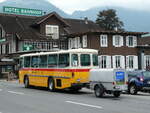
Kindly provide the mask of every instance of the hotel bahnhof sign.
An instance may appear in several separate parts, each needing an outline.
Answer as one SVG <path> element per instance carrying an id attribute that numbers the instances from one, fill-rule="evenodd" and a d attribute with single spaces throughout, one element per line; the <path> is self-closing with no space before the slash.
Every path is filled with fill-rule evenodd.
<path id="1" fill-rule="evenodd" d="M 4 6 L 3 9 L 4 14 L 5 13 L 16 14 L 23 15 L 27 15 L 40 16 L 44 13 L 43 12 L 42 10 L 33 9 L 21 8 L 14 7 Z"/>

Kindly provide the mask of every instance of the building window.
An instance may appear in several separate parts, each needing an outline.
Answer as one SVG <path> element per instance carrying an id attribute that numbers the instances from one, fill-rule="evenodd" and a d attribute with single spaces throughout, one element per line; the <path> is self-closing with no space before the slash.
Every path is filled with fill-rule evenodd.
<path id="1" fill-rule="evenodd" d="M 119 55 L 115 55 L 114 57 L 113 55 L 113 68 L 125 68 L 125 61 L 124 56 Z"/>
<path id="2" fill-rule="evenodd" d="M 103 55 L 101 56 L 99 56 L 98 58 L 99 62 L 98 60 L 100 68 L 111 68 L 111 56 Z"/>
<path id="3" fill-rule="evenodd" d="M 121 56 L 116 56 L 115 62 L 116 66 L 116 68 L 120 68 L 121 66 Z"/>
<path id="4" fill-rule="evenodd" d="M 108 46 L 108 42 L 107 35 L 101 35 L 100 37 L 100 41 L 101 47 L 107 47 Z"/>
<path id="5" fill-rule="evenodd" d="M 85 35 L 82 37 L 82 41 L 83 47 L 87 47 L 87 35 Z"/>
<path id="6" fill-rule="evenodd" d="M 135 47 L 137 44 L 137 37 L 135 36 L 127 36 L 126 39 L 126 45 L 129 47 Z"/>
<path id="7" fill-rule="evenodd" d="M 114 35 L 113 38 L 113 46 L 118 47 L 124 46 L 123 45 L 123 36 L 118 35 Z"/>
<path id="8" fill-rule="evenodd" d="M 101 56 L 100 63 L 100 68 L 106 68 L 106 67 L 107 63 L 106 65 L 107 56 Z"/>
<path id="9" fill-rule="evenodd" d="M 134 68 L 134 62 L 133 64 L 134 60 L 134 56 L 128 56 L 127 63 L 128 61 L 128 68 L 132 68 L 130 69 Z"/>
<path id="10" fill-rule="evenodd" d="M 46 25 L 46 36 L 48 36 L 52 38 L 53 39 L 59 39 L 59 27 L 56 25 Z"/>
<path id="11" fill-rule="evenodd" d="M 146 55 L 145 58 L 145 68 L 149 67 L 150 65 L 150 55 Z"/>
<path id="12" fill-rule="evenodd" d="M 126 68 L 129 69 L 137 69 L 138 67 L 138 57 L 133 55 L 128 55 L 130 56 L 126 56 Z"/>

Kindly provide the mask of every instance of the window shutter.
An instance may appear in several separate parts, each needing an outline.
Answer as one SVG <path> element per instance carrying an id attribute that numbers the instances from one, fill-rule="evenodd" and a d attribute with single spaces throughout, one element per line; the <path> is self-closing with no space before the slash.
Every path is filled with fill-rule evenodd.
<path id="1" fill-rule="evenodd" d="M 124 43 L 123 36 L 120 36 L 120 47 L 124 45 Z"/>
<path id="2" fill-rule="evenodd" d="M 105 67 L 110 68 L 111 68 L 111 56 L 107 56 L 107 61 L 106 59 L 107 63 L 107 66 Z"/>
<path id="3" fill-rule="evenodd" d="M 129 56 L 126 56 L 126 69 L 129 69 Z"/>
<path id="4" fill-rule="evenodd" d="M 83 47 L 87 47 L 87 35 L 84 35 L 82 38 Z"/>
<path id="5" fill-rule="evenodd" d="M 112 58 L 113 62 L 113 68 L 116 68 L 116 56 L 112 56 L 113 60 Z"/>
<path id="6" fill-rule="evenodd" d="M 0 46 L 0 55 L 1 53 L 1 44 Z"/>
<path id="7" fill-rule="evenodd" d="M 103 42 L 102 44 L 103 38 L 102 40 L 102 35 L 100 35 L 100 45 L 102 48 Z"/>
<path id="8" fill-rule="evenodd" d="M 77 38 L 73 38 L 72 41 L 72 48 L 75 48 L 75 45 L 76 41 L 75 43 L 76 39 Z"/>
<path id="9" fill-rule="evenodd" d="M 115 44 L 115 34 L 113 37 L 113 46 L 117 46 Z"/>
<path id="10" fill-rule="evenodd" d="M 106 43 L 105 47 L 108 47 L 108 37 L 109 36 L 105 35 L 105 39 L 106 37 L 105 42 Z"/>
<path id="11" fill-rule="evenodd" d="M 144 69 L 146 69 L 146 62 L 147 64 L 146 59 L 146 54 L 144 57 Z"/>
<path id="12" fill-rule="evenodd" d="M 123 56 L 121 56 L 121 68 L 125 68 L 125 57 Z"/>
<path id="13" fill-rule="evenodd" d="M 136 56 L 134 56 L 134 69 L 138 69 L 138 57 Z"/>
<path id="14" fill-rule="evenodd" d="M 68 48 L 71 49 L 71 38 L 69 38 L 68 41 Z"/>
<path id="15" fill-rule="evenodd" d="M 76 37 L 74 41 L 75 41 L 75 48 L 79 47 L 78 46 L 78 37 Z"/>
<path id="16" fill-rule="evenodd" d="M 126 46 L 129 46 L 129 36 L 126 36 Z"/>
<path id="17" fill-rule="evenodd" d="M 133 38 L 133 45 L 136 46 L 137 46 L 137 37 L 135 35 Z"/>
<path id="18" fill-rule="evenodd" d="M 80 48 L 81 47 L 80 42 L 80 37 L 77 37 L 77 46 L 78 44 L 77 48 Z"/>
<path id="19" fill-rule="evenodd" d="M 101 69 L 102 67 L 101 60 L 102 60 L 100 55 L 99 57 L 98 55 L 98 64 Z"/>

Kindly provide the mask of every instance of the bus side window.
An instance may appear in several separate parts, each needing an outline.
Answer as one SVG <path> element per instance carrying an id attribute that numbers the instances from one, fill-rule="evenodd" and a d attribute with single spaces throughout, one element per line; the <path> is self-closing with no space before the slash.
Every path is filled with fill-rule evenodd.
<path id="1" fill-rule="evenodd" d="M 39 63 L 39 67 L 42 68 L 47 68 L 47 55 L 42 55 L 44 56 L 40 56 Z"/>
<path id="2" fill-rule="evenodd" d="M 26 68 L 30 67 L 31 63 L 30 62 L 30 56 L 26 56 L 25 58 L 24 56 L 24 67 L 26 67 Z"/>
<path id="3" fill-rule="evenodd" d="M 75 67 L 79 65 L 78 60 L 78 55 L 76 54 L 72 54 L 71 59 L 71 64 L 74 68 Z"/>
<path id="4" fill-rule="evenodd" d="M 80 56 L 81 66 L 90 66 L 91 65 L 90 54 L 81 54 Z"/>
<path id="5" fill-rule="evenodd" d="M 32 56 L 31 61 L 31 67 L 38 68 L 39 66 L 39 57 L 37 56 Z"/>
<path id="6" fill-rule="evenodd" d="M 59 54 L 59 64 L 58 62 L 59 66 L 60 67 L 68 67 L 69 65 L 69 54 Z"/>
<path id="7" fill-rule="evenodd" d="M 56 54 L 54 55 L 49 55 L 48 58 L 48 67 L 57 67 L 58 59 L 58 55 Z"/>

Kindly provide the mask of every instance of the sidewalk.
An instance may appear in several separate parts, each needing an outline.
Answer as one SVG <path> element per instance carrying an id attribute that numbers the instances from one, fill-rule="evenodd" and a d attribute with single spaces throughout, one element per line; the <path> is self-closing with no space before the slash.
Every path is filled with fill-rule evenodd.
<path id="1" fill-rule="evenodd" d="M 18 79 L 15 79 L 7 81 L 7 79 L 2 79 L 4 78 L 0 79 L 0 82 L 14 82 L 18 83 Z"/>

